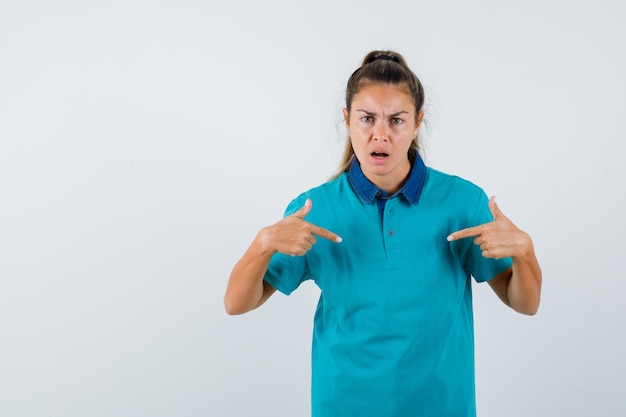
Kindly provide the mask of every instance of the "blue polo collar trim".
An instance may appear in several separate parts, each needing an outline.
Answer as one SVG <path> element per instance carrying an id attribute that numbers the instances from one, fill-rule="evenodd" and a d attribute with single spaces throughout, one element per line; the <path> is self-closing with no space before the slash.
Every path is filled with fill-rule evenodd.
<path id="1" fill-rule="evenodd" d="M 426 176 L 426 167 L 421 157 L 416 150 L 412 149 L 409 152 L 409 159 L 412 165 L 408 178 L 402 188 L 390 198 L 400 194 L 404 196 L 409 202 L 415 205 L 418 203 L 425 180 Z M 366 178 L 361 169 L 360 164 L 355 155 L 352 159 L 348 172 L 348 177 L 351 184 L 357 194 L 365 203 L 369 204 L 373 202 L 377 196 L 386 196 L 386 192 L 372 183 Z"/>

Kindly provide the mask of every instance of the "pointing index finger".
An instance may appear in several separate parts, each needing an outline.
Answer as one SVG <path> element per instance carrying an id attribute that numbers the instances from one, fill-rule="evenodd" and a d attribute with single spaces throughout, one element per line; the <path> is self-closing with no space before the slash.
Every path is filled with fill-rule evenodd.
<path id="1" fill-rule="evenodd" d="M 338 243 L 342 242 L 342 238 L 338 235 L 328 230 L 315 225 L 311 225 L 312 227 L 312 233 L 316 235 L 337 243 Z"/>
<path id="2" fill-rule="evenodd" d="M 447 238 L 448 241 L 452 241 L 465 238 L 479 236 L 482 232 L 482 226 L 475 226 L 473 227 L 472 227 L 460 230 L 449 235 Z"/>

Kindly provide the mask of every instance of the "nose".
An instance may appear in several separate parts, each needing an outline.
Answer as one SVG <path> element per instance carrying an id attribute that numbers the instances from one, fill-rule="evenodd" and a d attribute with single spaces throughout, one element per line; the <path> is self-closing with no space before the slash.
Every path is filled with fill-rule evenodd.
<path id="1" fill-rule="evenodd" d="M 374 140 L 383 141 L 383 142 L 388 140 L 388 136 L 387 129 L 384 123 L 376 123 L 373 130 L 373 138 Z"/>

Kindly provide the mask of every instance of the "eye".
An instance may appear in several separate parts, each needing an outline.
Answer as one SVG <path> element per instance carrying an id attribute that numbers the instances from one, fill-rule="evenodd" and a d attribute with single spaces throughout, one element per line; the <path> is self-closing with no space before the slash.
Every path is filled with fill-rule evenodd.
<path id="1" fill-rule="evenodd" d="M 391 121 L 392 124 L 399 124 L 397 125 L 404 123 L 404 120 L 400 118 L 392 118 Z"/>
<path id="2" fill-rule="evenodd" d="M 371 116 L 364 116 L 360 119 L 362 122 L 369 123 L 373 121 L 373 117 Z"/>

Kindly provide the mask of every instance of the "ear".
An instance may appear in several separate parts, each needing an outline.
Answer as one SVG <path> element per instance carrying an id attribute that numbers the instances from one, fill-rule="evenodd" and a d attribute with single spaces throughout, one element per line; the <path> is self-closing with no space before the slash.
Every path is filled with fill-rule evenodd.
<path id="1" fill-rule="evenodd" d="M 418 131 L 420 127 L 424 117 L 424 112 L 422 111 L 420 111 L 417 116 L 416 125 L 416 136 Z"/>
<path id="2" fill-rule="evenodd" d="M 349 113 L 347 109 L 345 108 L 342 109 L 342 110 L 345 123 L 347 128 L 349 128 Z"/>

